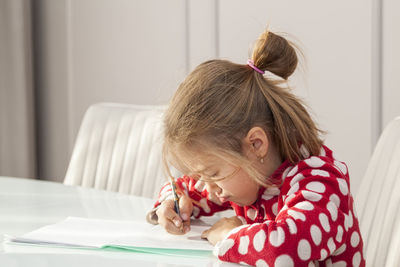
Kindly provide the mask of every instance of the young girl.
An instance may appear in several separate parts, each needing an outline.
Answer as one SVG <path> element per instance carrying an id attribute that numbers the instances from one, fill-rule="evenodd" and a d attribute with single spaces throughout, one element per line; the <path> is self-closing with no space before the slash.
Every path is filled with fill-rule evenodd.
<path id="1" fill-rule="evenodd" d="M 190 217 L 210 216 L 219 211 L 233 208 L 237 216 L 230 218 L 223 218 L 201 235 L 215 246 L 214 253 L 220 260 L 258 266 L 340 266 L 364 266 L 363 244 L 354 207 L 354 202 L 349 189 L 349 175 L 346 165 L 335 157 L 332 151 L 324 145 L 319 136 L 320 132 L 301 102 L 285 87 L 287 78 L 295 71 L 298 60 L 294 49 L 286 39 L 274 33 L 266 31 L 261 35 L 247 64 L 237 64 L 224 60 L 213 60 L 202 63 L 180 85 L 165 114 L 165 140 L 163 153 L 166 164 L 171 164 L 187 175 L 176 180 L 177 187 L 180 192 L 180 217 L 175 211 L 169 182 L 162 188 L 154 210 L 149 214 L 148 218 L 161 225 L 171 234 L 183 234 L 190 230 Z"/>

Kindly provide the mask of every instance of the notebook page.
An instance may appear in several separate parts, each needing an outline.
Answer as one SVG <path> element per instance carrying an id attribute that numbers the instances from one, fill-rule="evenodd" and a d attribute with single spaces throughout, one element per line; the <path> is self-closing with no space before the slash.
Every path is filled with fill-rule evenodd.
<path id="1" fill-rule="evenodd" d="M 101 248 L 106 246 L 125 247 L 166 248 L 171 249 L 202 250 L 212 250 L 212 246 L 207 241 L 200 238 L 201 232 L 211 227 L 208 224 L 198 225 L 194 222 L 189 233 L 180 236 L 168 234 L 159 225 L 155 226 L 145 222 L 129 221 L 120 221 L 93 219 L 74 217 L 67 217 L 69 218 L 55 224 L 46 226 L 11 240 L 13 242 L 28 243 L 42 245 L 57 245 L 79 247 Z"/>
<path id="2" fill-rule="evenodd" d="M 127 235 L 114 240 L 110 244 L 111 246 L 118 247 L 131 247 L 154 248 L 170 249 L 187 250 L 199 250 L 212 251 L 213 247 L 207 240 L 201 239 L 201 233 L 205 230 L 211 226 L 197 225 L 191 225 L 191 231 L 183 235 L 174 235 L 166 233 L 164 229 L 158 225 L 154 225 L 149 233 L 137 233 L 133 235 Z"/>

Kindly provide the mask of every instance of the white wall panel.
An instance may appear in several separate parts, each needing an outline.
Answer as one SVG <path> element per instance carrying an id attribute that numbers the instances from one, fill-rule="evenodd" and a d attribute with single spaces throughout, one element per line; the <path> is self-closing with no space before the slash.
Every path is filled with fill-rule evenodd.
<path id="1" fill-rule="evenodd" d="M 67 0 L 59 1 L 41 0 L 36 7 L 36 17 L 38 25 L 37 47 L 38 73 L 42 121 L 41 130 L 40 151 L 41 155 L 40 178 L 59 181 L 63 180 L 75 139 L 84 113 L 91 104 L 103 101 L 138 104 L 166 104 L 187 71 L 187 38 L 186 7 L 185 0 L 172 0 L 168 1 L 156 0 L 141 1 L 119 0 L 112 1 L 104 0 L 81 0 L 77 1 Z"/>
<path id="2" fill-rule="evenodd" d="M 307 61 L 306 68 L 296 74 L 290 83 L 296 87 L 294 93 L 304 98 L 311 108 L 314 116 L 322 129 L 327 130 L 326 143 L 349 164 L 352 185 L 355 192 L 365 171 L 371 151 L 371 81 L 370 77 L 371 69 L 371 3 L 362 0 L 352 1 L 277 1 L 256 0 L 258 1 L 220 0 L 219 29 L 219 49 L 221 57 L 245 64 L 250 50 L 249 44 L 253 42 L 264 29 L 266 24 L 270 24 L 273 31 L 282 31 L 288 33 L 299 41 Z"/>
<path id="3" fill-rule="evenodd" d="M 184 0 L 174 0 L 168 1 L 156 0 L 142 1 L 120 0 L 115 1 L 103 0 L 84 0 L 82 1 L 71 1 L 70 17 L 71 25 L 71 70 L 72 74 L 70 111 L 72 119 L 73 135 L 75 135 L 83 114 L 90 104 L 105 101 L 139 104 L 165 104 L 168 100 L 180 81 L 186 74 L 186 12 Z"/>
<path id="4" fill-rule="evenodd" d="M 204 0 L 200 1 L 196 0 L 187 0 L 188 6 L 188 53 L 188 63 L 189 71 L 193 70 L 196 66 L 205 61 L 216 58 L 218 53 L 217 48 L 218 34 L 217 27 L 217 1 L 213 0 Z"/>
<path id="5" fill-rule="evenodd" d="M 400 21 L 399 13 L 400 7 L 400 2 L 396 0 L 383 0 L 383 19 L 382 46 L 383 50 L 382 57 L 382 85 L 383 93 L 382 91 L 383 125 L 384 126 L 395 117 L 400 116 L 400 49 L 399 51 L 400 43 L 400 29 L 399 31 Z"/>

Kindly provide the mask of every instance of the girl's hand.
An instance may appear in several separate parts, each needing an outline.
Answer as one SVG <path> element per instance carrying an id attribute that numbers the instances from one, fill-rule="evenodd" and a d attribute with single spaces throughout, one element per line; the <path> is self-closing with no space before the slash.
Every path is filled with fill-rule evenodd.
<path id="1" fill-rule="evenodd" d="M 238 217 L 235 216 L 228 218 L 223 218 L 221 219 L 213 225 L 210 229 L 206 230 L 202 233 L 201 237 L 208 240 L 212 245 L 214 245 L 219 241 L 223 240 L 230 231 L 235 228 L 243 224 L 242 223 L 242 222 Z"/>
<path id="2" fill-rule="evenodd" d="M 174 208 L 174 200 L 170 199 L 163 201 L 160 206 L 157 210 L 156 213 L 158 217 L 158 222 L 168 233 L 180 235 L 187 233 L 190 229 L 190 218 L 193 209 L 193 205 L 189 197 L 185 195 L 182 195 L 179 200 L 180 213 L 181 217 L 179 217 Z"/>

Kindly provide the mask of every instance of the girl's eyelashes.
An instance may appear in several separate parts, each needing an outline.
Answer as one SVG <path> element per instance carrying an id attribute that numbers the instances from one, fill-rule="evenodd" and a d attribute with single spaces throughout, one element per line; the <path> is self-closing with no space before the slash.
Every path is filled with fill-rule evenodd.
<path id="1" fill-rule="evenodd" d="M 215 173 L 209 177 L 214 178 L 218 176 L 218 172 Z"/>
<path id="2" fill-rule="evenodd" d="M 215 173 L 214 171 L 212 175 L 207 175 L 208 177 L 213 178 L 217 177 L 219 173 L 217 170 Z"/>

